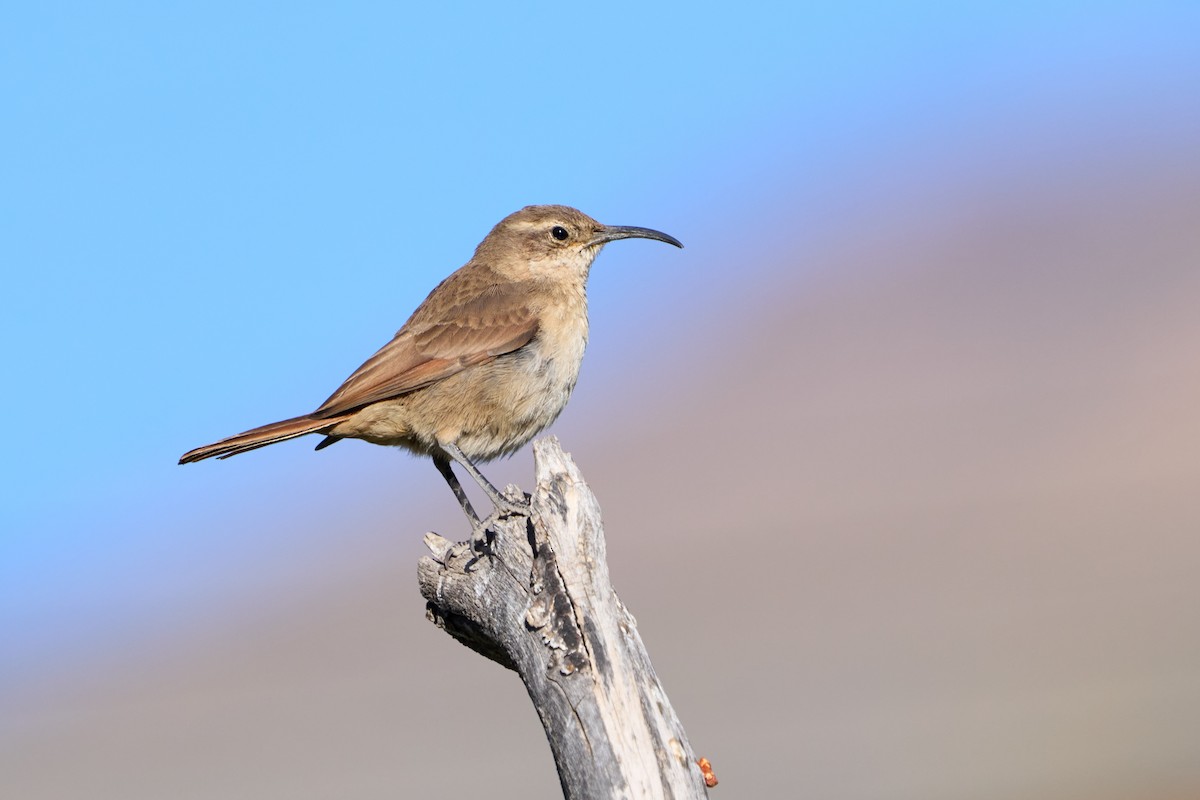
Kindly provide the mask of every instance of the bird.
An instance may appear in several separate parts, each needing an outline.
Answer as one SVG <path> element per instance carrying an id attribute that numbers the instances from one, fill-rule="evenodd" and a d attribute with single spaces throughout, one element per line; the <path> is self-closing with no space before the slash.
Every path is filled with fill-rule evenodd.
<path id="1" fill-rule="evenodd" d="M 314 412 L 254 428 L 186 452 L 179 464 L 226 458 L 308 434 L 324 435 L 316 451 L 348 438 L 401 448 L 432 459 L 472 525 L 472 543 L 480 540 L 486 527 L 499 516 L 527 513 L 527 506 L 503 496 L 475 466 L 515 452 L 558 418 L 576 385 L 589 333 L 586 287 L 592 263 L 607 243 L 639 237 L 684 247 L 675 237 L 647 227 L 603 225 L 577 209 L 562 205 L 530 205 L 500 220 L 479 244 L 470 260 L 436 286 L 388 343 L 356 369 Z M 496 509 L 484 519 L 474 510 L 450 463 L 457 463 L 481 488 Z"/>

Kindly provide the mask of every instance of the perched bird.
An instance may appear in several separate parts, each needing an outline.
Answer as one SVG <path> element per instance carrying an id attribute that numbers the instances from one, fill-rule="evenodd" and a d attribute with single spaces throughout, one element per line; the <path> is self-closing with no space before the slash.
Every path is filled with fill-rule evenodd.
<path id="1" fill-rule="evenodd" d="M 265 425 L 187 452 L 179 463 L 227 457 L 307 434 L 324 434 L 318 450 L 347 437 L 430 455 L 473 525 L 475 539 L 487 524 L 474 510 L 450 466 L 456 460 L 489 496 L 498 514 L 519 513 L 525 508 L 504 497 L 478 470 L 474 462 L 487 461 L 520 448 L 559 417 L 576 383 L 588 336 L 586 285 L 591 265 L 605 244 L 619 239 L 648 238 L 682 247 L 678 240 L 662 232 L 640 227 L 602 225 L 576 209 L 559 205 L 529 206 L 506 217 L 484 238 L 468 262 L 440 283 L 425 299 L 389 343 L 367 360 L 313 413 Z"/>

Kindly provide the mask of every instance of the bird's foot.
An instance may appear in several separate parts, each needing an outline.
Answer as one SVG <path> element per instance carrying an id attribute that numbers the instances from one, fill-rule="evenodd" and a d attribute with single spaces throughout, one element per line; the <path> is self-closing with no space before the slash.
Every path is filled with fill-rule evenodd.
<path id="1" fill-rule="evenodd" d="M 499 502 L 495 502 L 495 509 L 489 518 L 504 519 L 514 516 L 530 516 L 530 497 L 515 490 L 516 497 L 511 489 L 508 493 L 499 497 Z"/>
<path id="2" fill-rule="evenodd" d="M 470 538 L 467 543 L 469 552 L 474 556 L 479 555 L 492 555 L 492 544 L 496 536 L 496 532 L 493 527 L 496 521 L 493 514 L 473 526 Z"/>
<path id="3" fill-rule="evenodd" d="M 516 516 L 528 516 L 530 512 L 530 501 L 528 496 L 522 495 L 520 501 L 509 495 L 498 495 L 493 512 L 473 525 L 470 543 L 470 550 L 475 553 L 486 554 L 491 554 L 491 547 L 497 533 L 495 527 L 498 522 Z"/>

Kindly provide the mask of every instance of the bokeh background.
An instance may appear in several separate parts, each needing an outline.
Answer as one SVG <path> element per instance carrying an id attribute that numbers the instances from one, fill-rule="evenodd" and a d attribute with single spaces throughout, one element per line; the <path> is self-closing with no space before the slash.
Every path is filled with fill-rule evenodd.
<path id="1" fill-rule="evenodd" d="M 303 439 L 224 462 L 176 467 L 183 450 L 261 423 L 310 410 L 386 339 L 499 218 L 527 203 L 571 203 L 607 223 L 652 226 L 680 237 L 687 250 L 623 241 L 603 253 L 591 277 L 592 341 L 574 401 L 554 429 L 601 498 L 613 575 L 695 746 L 722 779 L 713 797 L 1178 800 L 1200 796 L 1200 13 L 1197 3 L 647 4 L 113 4 L 10 4 L 0 15 L 0 256 L 3 271 L 4 439 L 0 549 L 0 795 L 13 798 L 556 797 L 558 785 L 540 727 L 516 677 L 468 652 L 426 623 L 414 576 L 423 531 L 466 535 L 459 509 L 429 463 L 352 441 L 315 455 Z M 531 483 L 528 452 L 487 470 L 496 482 Z"/>

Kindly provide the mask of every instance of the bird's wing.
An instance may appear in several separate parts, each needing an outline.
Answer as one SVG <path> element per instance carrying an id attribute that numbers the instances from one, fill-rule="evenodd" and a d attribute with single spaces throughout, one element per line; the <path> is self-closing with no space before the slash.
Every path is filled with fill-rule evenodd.
<path id="1" fill-rule="evenodd" d="M 397 397 L 451 376 L 471 366 L 484 363 L 526 345 L 536 334 L 538 326 L 536 315 L 527 305 L 528 287 L 519 283 L 486 285 L 482 291 L 463 298 L 463 293 L 437 292 L 441 300 L 462 298 L 437 316 L 429 314 L 432 309 L 428 299 L 393 339 L 357 369 L 311 416 L 326 418 L 351 411 L 372 403 Z"/>

